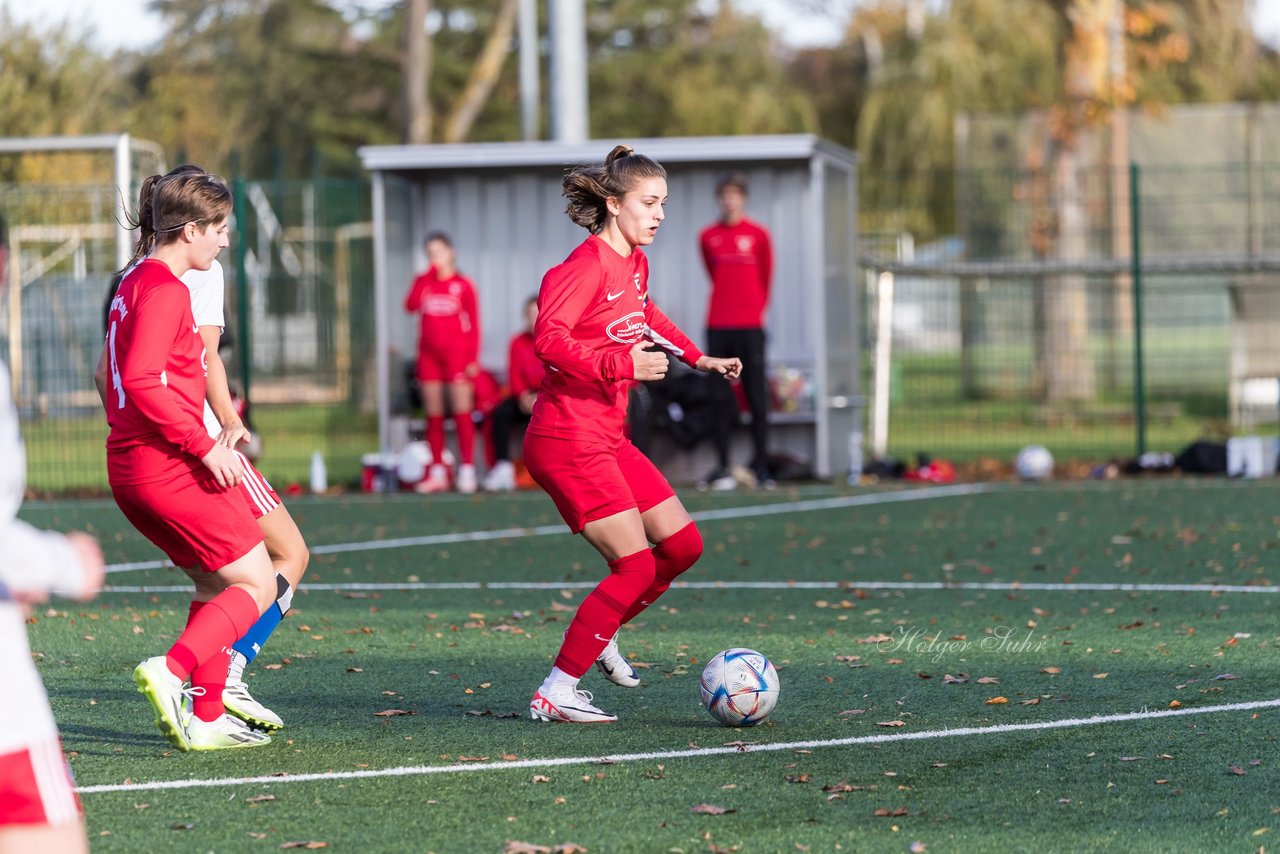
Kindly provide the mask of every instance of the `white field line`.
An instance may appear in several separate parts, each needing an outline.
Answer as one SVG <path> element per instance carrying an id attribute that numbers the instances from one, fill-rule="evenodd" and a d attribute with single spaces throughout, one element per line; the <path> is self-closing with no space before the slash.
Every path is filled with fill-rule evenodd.
<path id="1" fill-rule="evenodd" d="M 1088 591 L 1276 594 L 1280 592 L 1280 585 L 1238 585 L 1080 582 L 1075 583 L 1007 582 L 781 581 L 728 581 L 686 582 L 676 581 L 673 589 L 704 590 L 976 590 L 1009 591 L 1027 590 L 1084 592 Z M 306 591 L 344 591 L 555 590 L 593 589 L 599 581 L 577 582 L 468 582 L 304 583 L 301 588 Z M 111 585 L 101 589 L 101 593 L 135 594 L 192 593 L 191 585 Z"/>
<path id="2" fill-rule="evenodd" d="M 718 521 L 915 501 L 988 492 L 1001 488 L 998 484 L 969 484 L 905 490 L 898 492 L 868 494 L 729 508 L 691 513 L 695 521 Z M 489 531 L 476 531 L 314 546 L 309 549 L 313 555 L 334 554 L 545 536 L 567 533 L 567 528 L 561 524 L 524 528 L 511 528 Z M 115 573 L 162 568 L 171 565 L 167 560 L 151 560 L 107 565 L 106 573 Z"/>
<path id="3" fill-rule="evenodd" d="M 209 779 L 190 779 L 83 786 L 76 789 L 82 795 L 105 793 L 253 785 L 272 785 L 303 782 L 415 776 L 526 769 L 542 769 L 572 765 L 611 764 L 727 755 L 731 754 L 807 750 L 970 736 L 977 736 L 1071 728 L 1195 715 L 1280 708 L 1280 699 L 1208 706 L 1136 712 L 1013 724 L 878 734 L 845 738 L 758 744 L 742 748 L 729 746 L 594 756 L 565 757 L 431 766 L 407 766 L 370 770 Z"/>

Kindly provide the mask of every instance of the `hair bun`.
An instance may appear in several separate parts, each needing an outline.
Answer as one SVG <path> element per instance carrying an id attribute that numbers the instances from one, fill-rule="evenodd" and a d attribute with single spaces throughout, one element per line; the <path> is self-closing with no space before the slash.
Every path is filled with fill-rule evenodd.
<path id="1" fill-rule="evenodd" d="M 624 157 L 629 156 L 634 154 L 634 150 L 631 146 L 624 144 L 619 144 L 612 149 L 605 161 L 606 165 L 611 165 L 616 161 Z"/>

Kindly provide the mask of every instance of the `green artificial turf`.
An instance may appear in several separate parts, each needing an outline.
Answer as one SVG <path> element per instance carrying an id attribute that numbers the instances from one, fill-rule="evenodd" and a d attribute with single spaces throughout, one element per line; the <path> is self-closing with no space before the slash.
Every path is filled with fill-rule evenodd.
<path id="1" fill-rule="evenodd" d="M 572 843 L 590 851 L 720 851 L 1257 850 L 1279 833 L 1274 708 L 1181 715 L 1201 707 L 1279 699 L 1277 594 L 1082 589 L 1089 584 L 1274 585 L 1280 534 L 1276 483 L 1178 480 L 1027 486 L 996 483 L 975 494 L 827 509 L 787 506 L 821 498 L 901 496 L 830 488 L 684 496 L 692 512 L 776 505 L 782 513 L 702 521 L 706 553 L 687 580 L 726 583 L 722 589 L 675 589 L 621 634 L 620 649 L 635 661 L 644 684 L 628 692 L 591 673 L 583 683 L 620 722 L 582 727 L 528 721 L 527 700 L 548 669 L 573 608 L 604 566 L 585 543 L 564 533 L 314 555 L 307 580 L 314 584 L 546 583 L 546 588 L 306 590 L 250 671 L 251 687 L 289 726 L 265 749 L 181 755 L 160 738 L 128 675 L 140 658 L 165 651 L 180 629 L 188 599 L 174 592 L 106 592 L 91 604 L 55 603 L 33 620 L 31 639 L 80 786 L 334 772 L 318 781 L 229 782 L 206 788 L 84 793 L 94 850 L 266 851 L 297 841 L 354 851 L 501 851 L 513 841 L 546 848 Z M 523 494 L 512 497 L 360 497 L 298 500 L 290 508 L 313 546 L 555 525 L 559 522 L 547 498 Z M 698 677 L 707 658 L 732 645 L 756 647 L 776 663 L 782 698 L 771 720 L 755 728 L 721 728 L 699 707 Z M 108 502 L 30 504 L 23 515 L 40 526 L 92 528 L 114 563 L 157 557 Z M 1171 709 L 1179 716 L 955 736 L 944 731 Z M 904 582 L 1071 584 L 1075 589 L 879 588 Z M 181 584 L 175 570 L 153 569 L 112 574 L 116 586 Z M 626 755 L 726 746 L 729 754 L 627 760 Z M 840 582 L 839 588 L 742 589 L 736 582 Z M 358 779 L 353 772 L 422 767 L 470 770 Z M 821 743 L 937 732 L 942 737 L 880 743 Z M 520 768 L 511 763 L 570 757 L 588 761 Z M 758 745 L 818 742 L 765 753 Z"/>

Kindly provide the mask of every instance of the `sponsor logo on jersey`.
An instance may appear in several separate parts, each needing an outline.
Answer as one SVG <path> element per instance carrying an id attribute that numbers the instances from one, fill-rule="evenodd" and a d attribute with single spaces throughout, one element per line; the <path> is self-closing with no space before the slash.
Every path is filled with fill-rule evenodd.
<path id="1" fill-rule="evenodd" d="M 607 326 L 605 331 L 609 338 L 623 344 L 632 345 L 645 338 L 646 326 L 643 312 L 635 311 L 627 314 L 613 321 Z"/>
<path id="2" fill-rule="evenodd" d="M 752 252 L 754 245 L 754 238 L 748 235 L 741 235 L 736 237 L 736 246 L 739 252 L 747 254 Z"/>
<path id="3" fill-rule="evenodd" d="M 626 291 L 620 291 L 616 293 L 606 293 L 606 300 L 611 302 L 621 297 Z"/>

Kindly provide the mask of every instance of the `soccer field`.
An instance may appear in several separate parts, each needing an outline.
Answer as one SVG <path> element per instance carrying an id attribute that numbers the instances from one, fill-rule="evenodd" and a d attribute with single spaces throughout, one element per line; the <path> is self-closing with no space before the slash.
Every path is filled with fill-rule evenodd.
<path id="1" fill-rule="evenodd" d="M 582 683 L 620 722 L 593 726 L 537 724 L 528 719 L 528 700 L 549 667 L 569 616 L 604 568 L 587 543 L 568 535 L 544 495 L 297 499 L 289 505 L 315 552 L 293 611 L 250 670 L 252 690 L 288 722 L 273 744 L 252 750 L 179 755 L 159 734 L 129 675 L 138 660 L 165 651 L 186 617 L 187 585 L 107 502 L 34 503 L 22 515 L 42 527 L 91 527 L 114 564 L 107 591 L 87 606 L 57 602 L 34 619 L 30 635 L 80 788 L 94 850 L 260 851 L 307 847 L 354 851 L 721 851 L 1258 850 L 1280 831 L 1280 776 L 1275 751 L 1280 704 L 1279 515 L 1274 482 L 1152 481 L 1026 485 L 1006 483 L 857 491 L 819 486 L 765 493 L 685 494 L 708 545 L 702 562 L 619 638 L 644 683 L 627 691 L 591 672 Z M 757 648 L 775 662 L 782 698 L 769 722 L 743 730 L 718 726 L 699 705 L 698 676 L 711 655 L 733 645 Z"/>

